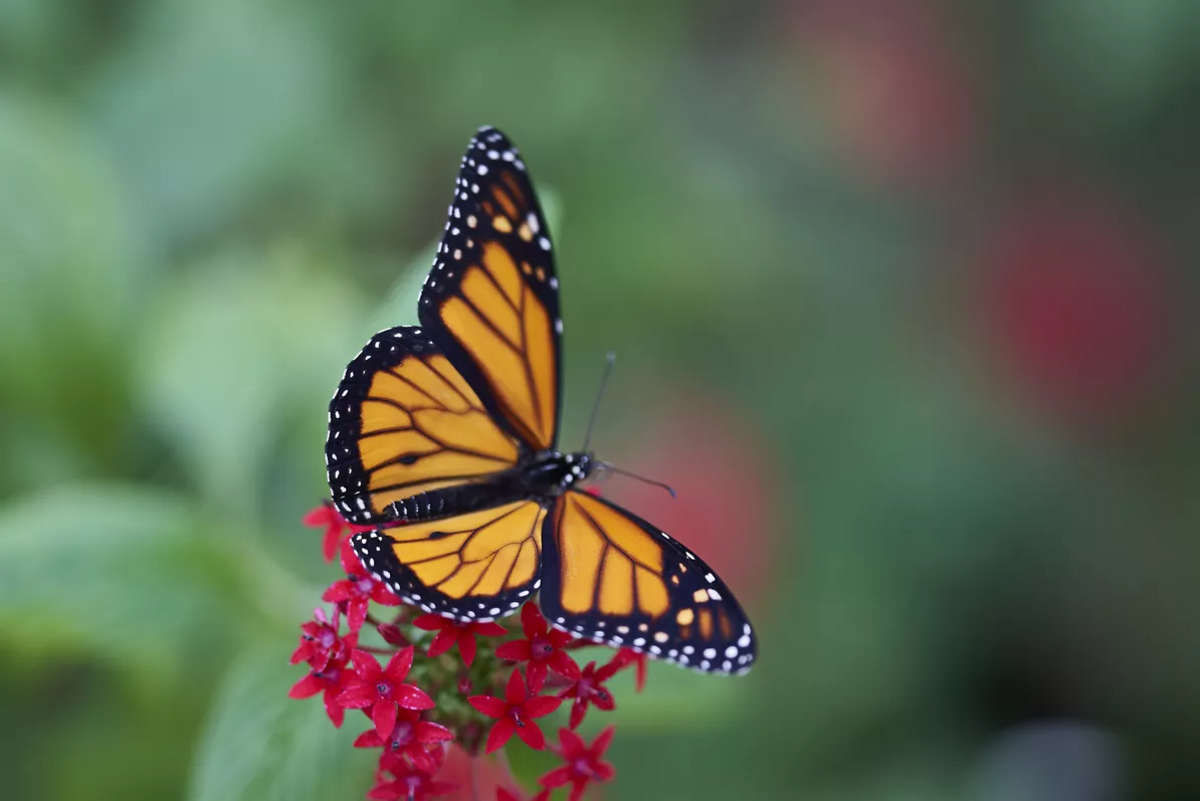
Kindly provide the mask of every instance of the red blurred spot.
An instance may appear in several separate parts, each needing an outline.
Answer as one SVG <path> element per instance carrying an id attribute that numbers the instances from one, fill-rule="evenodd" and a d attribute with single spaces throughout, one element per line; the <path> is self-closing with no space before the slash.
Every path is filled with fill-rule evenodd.
<path id="1" fill-rule="evenodd" d="M 982 299 L 989 336 L 1005 372 L 1025 396 L 1043 408 L 1084 419 L 1109 418 L 1137 406 L 1159 387 L 1172 346 L 1171 281 L 1145 231 L 1132 216 L 1114 205 L 1059 193 L 1026 201 L 985 238 L 982 256 L 984 271 Z"/>
<path id="2" fill-rule="evenodd" d="M 830 92 L 833 120 L 841 141 L 864 171 L 884 179 L 913 180 L 943 177 L 965 161 L 975 132 L 974 109 L 963 63 L 947 45 L 946 21 L 931 3 L 914 0 L 810 0 L 797 4 L 793 22 L 807 52 L 813 53 Z"/>

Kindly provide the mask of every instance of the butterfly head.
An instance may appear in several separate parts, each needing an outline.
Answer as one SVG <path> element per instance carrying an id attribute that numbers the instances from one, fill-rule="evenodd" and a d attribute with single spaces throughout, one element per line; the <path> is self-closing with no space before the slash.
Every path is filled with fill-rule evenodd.
<path id="1" fill-rule="evenodd" d="M 525 466 L 521 473 L 524 483 L 538 494 L 557 496 L 568 490 L 581 484 L 593 475 L 601 463 L 596 460 L 591 452 L 562 453 L 554 451 L 545 452 L 533 461 Z"/>

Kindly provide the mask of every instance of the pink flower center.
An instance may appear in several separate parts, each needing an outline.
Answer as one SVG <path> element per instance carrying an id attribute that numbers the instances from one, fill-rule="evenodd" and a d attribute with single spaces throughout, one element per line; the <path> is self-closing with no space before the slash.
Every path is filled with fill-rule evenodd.
<path id="1" fill-rule="evenodd" d="M 390 697 L 392 689 L 390 684 L 386 682 L 379 682 L 376 686 L 376 690 L 380 698 L 386 699 Z"/>
<path id="2" fill-rule="evenodd" d="M 369 595 L 372 590 L 374 580 L 370 577 L 364 577 L 366 578 L 359 579 L 356 584 L 358 592 L 364 595 Z"/>
<path id="3" fill-rule="evenodd" d="M 327 649 L 331 648 L 336 641 L 337 638 L 335 633 L 329 629 L 323 629 L 320 634 L 319 640 L 323 648 Z"/>
<path id="4" fill-rule="evenodd" d="M 539 636 L 532 639 L 530 647 L 532 658 L 546 658 L 553 654 L 554 647 L 551 641 L 545 637 Z"/>
<path id="5" fill-rule="evenodd" d="M 589 761 L 585 758 L 579 758 L 574 761 L 571 766 L 574 773 L 578 775 L 590 778 L 595 774 Z"/>
<path id="6" fill-rule="evenodd" d="M 393 750 L 398 750 L 413 739 L 413 725 L 409 722 L 405 721 L 401 721 L 397 723 L 392 735 L 391 744 Z"/>

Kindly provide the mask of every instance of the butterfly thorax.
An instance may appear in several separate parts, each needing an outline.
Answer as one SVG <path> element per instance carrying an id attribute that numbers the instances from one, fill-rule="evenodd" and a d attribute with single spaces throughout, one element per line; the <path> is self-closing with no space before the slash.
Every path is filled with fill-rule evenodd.
<path id="1" fill-rule="evenodd" d="M 518 475 L 518 482 L 531 498 L 555 497 L 588 478 L 596 468 L 596 461 L 590 452 L 564 453 L 553 451 L 544 451 L 535 455 L 515 469 Z"/>
<path id="2" fill-rule="evenodd" d="M 535 500 L 545 505 L 594 473 L 599 464 L 590 452 L 567 453 L 543 451 L 527 455 L 512 468 L 492 475 L 483 481 L 469 482 L 417 494 L 389 504 L 386 515 L 396 522 L 418 522 L 495 507 L 518 500 Z"/>

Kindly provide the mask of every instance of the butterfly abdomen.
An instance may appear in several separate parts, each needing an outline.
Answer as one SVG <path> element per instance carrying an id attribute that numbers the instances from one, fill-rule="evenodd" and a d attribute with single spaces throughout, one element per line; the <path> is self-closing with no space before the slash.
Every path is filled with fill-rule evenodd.
<path id="1" fill-rule="evenodd" d="M 424 492 L 391 503 L 386 509 L 387 515 L 399 523 L 407 523 L 434 520 L 448 516 L 473 512 L 502 505 L 521 498 L 523 494 L 515 481 L 507 482 L 490 481 L 486 483 L 457 485 Z"/>

